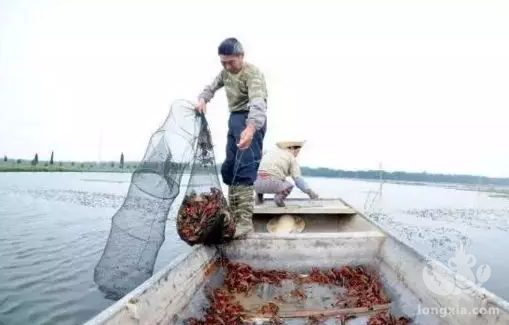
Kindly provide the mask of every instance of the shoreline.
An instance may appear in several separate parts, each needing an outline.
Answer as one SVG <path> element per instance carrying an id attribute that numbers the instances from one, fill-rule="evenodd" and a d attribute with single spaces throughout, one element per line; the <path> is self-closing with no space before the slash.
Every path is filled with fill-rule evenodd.
<path id="1" fill-rule="evenodd" d="M 9 172 L 13 173 L 34 172 L 74 172 L 85 173 L 89 172 L 116 173 L 133 173 L 134 169 L 94 169 L 82 168 L 76 167 L 78 168 L 55 166 L 57 167 L 36 167 L 32 168 L 28 167 L 6 168 L 0 167 L 0 173 L 9 173 Z"/>
<path id="2" fill-rule="evenodd" d="M 34 166 L 25 164 L 5 164 L 0 164 L 0 173 L 115 173 L 132 174 L 136 169 L 136 165 L 130 164 L 126 167 L 122 168 L 118 167 L 103 166 L 99 167 L 90 165 L 87 167 L 80 167 L 81 163 L 75 164 L 78 166 L 72 166 L 71 164 L 61 165 Z M 487 184 L 477 185 L 458 182 L 459 183 L 432 182 L 434 181 L 425 182 L 414 180 L 382 180 L 382 184 L 410 185 L 419 186 L 441 187 L 441 188 L 489 193 L 489 197 L 501 198 L 505 198 L 509 199 L 509 186 L 504 186 L 492 184 Z M 307 177 L 333 179 L 353 180 L 362 181 L 380 184 L 380 179 L 325 176 L 319 175 L 304 175 Z"/>

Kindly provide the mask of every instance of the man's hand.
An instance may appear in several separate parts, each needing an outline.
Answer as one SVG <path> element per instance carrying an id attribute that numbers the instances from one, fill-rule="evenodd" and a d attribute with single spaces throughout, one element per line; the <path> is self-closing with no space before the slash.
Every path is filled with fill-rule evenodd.
<path id="1" fill-rule="evenodd" d="M 248 148 L 250 145 L 253 139 L 254 134 L 256 130 L 254 125 L 250 124 L 242 131 L 240 135 L 240 139 L 238 145 L 239 149 L 243 150 Z"/>
<path id="2" fill-rule="evenodd" d="M 206 107 L 207 103 L 201 97 L 198 101 L 196 108 L 196 110 L 200 113 L 206 114 Z"/>
<path id="3" fill-rule="evenodd" d="M 312 199 L 317 199 L 319 198 L 318 194 L 317 194 L 312 190 L 310 189 L 308 192 L 309 197 Z"/>

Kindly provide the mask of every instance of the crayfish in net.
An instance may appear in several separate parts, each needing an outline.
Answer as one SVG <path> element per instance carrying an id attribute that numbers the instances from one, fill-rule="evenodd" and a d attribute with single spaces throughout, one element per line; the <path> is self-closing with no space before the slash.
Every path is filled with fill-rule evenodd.
<path id="1" fill-rule="evenodd" d="M 374 272 L 368 271 L 368 267 L 360 266 L 345 266 L 325 271 L 313 268 L 309 274 L 301 274 L 279 270 L 256 270 L 247 264 L 234 262 L 224 259 L 218 261 L 226 270 L 224 285 L 213 290 L 209 297 L 210 304 L 206 310 L 205 320 L 190 318 L 184 322 L 189 325 L 229 325 L 252 324 L 256 318 L 264 318 L 270 325 L 280 325 L 284 324 L 283 318 L 298 318 L 307 317 L 307 325 L 315 325 L 324 323 L 329 317 L 335 317 L 338 324 L 347 324 L 347 321 L 363 314 L 371 314 L 366 325 L 406 325 L 411 323 L 410 319 L 406 317 L 397 318 L 389 313 L 390 301 L 380 281 Z M 287 303 L 283 297 L 279 296 L 253 309 L 243 304 L 238 294 L 251 295 L 258 284 L 268 284 L 280 286 L 283 280 L 293 280 L 297 285 L 310 284 L 317 284 L 323 286 L 332 286 L 346 288 L 346 297 L 342 295 L 337 297 L 337 301 L 333 307 L 319 310 L 305 310 L 301 309 L 288 310 L 288 304 L 283 312 L 281 306 Z M 306 299 L 306 295 L 299 289 L 295 289 L 290 294 L 291 298 Z"/>
<path id="2" fill-rule="evenodd" d="M 224 243 L 232 239 L 235 232 L 235 223 L 226 201 L 220 189 L 212 187 L 209 193 L 196 194 L 195 190 L 186 195 L 178 212 L 177 217 L 177 231 L 181 239 L 191 245 L 200 244 L 211 245 Z"/>

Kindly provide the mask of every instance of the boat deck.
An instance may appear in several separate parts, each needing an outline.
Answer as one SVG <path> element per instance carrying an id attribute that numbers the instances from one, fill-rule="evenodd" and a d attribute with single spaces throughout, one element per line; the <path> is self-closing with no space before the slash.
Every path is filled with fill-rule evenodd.
<path id="1" fill-rule="evenodd" d="M 286 207 L 277 207 L 273 199 L 271 198 L 265 198 L 263 204 L 259 205 L 255 205 L 254 214 L 307 214 L 305 213 L 313 214 L 319 213 L 320 214 L 347 214 L 351 215 L 356 214 L 356 210 L 348 206 L 340 199 L 330 198 L 332 199 L 320 199 L 314 200 L 303 198 L 293 198 L 285 200 Z"/>
<path id="2" fill-rule="evenodd" d="M 359 232 L 376 230 L 377 229 L 363 218 L 357 215 L 357 211 L 346 204 L 340 199 L 320 199 L 316 200 L 294 198 L 286 199 L 286 207 L 277 207 L 273 199 L 265 199 L 263 204 L 255 206 L 253 218 L 254 229 L 255 233 L 267 233 L 267 224 L 272 218 L 286 214 L 298 216 L 304 219 L 305 227 L 302 233 L 316 233 Z"/>

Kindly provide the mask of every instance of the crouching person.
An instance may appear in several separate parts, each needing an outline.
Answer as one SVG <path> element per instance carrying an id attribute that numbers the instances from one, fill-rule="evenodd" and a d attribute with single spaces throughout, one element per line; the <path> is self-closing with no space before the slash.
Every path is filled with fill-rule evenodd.
<path id="1" fill-rule="evenodd" d="M 296 159 L 304 143 L 305 142 L 279 142 L 276 149 L 267 152 L 263 154 L 259 167 L 257 179 L 254 184 L 254 189 L 256 193 L 256 203 L 260 205 L 263 201 L 263 194 L 275 194 L 274 200 L 278 207 L 285 207 L 284 201 L 293 189 L 294 185 L 287 181 L 285 177 L 292 177 L 297 187 L 303 192 L 307 194 L 312 199 L 317 199 L 318 195 L 314 192 L 302 177 L 300 167 Z"/>

